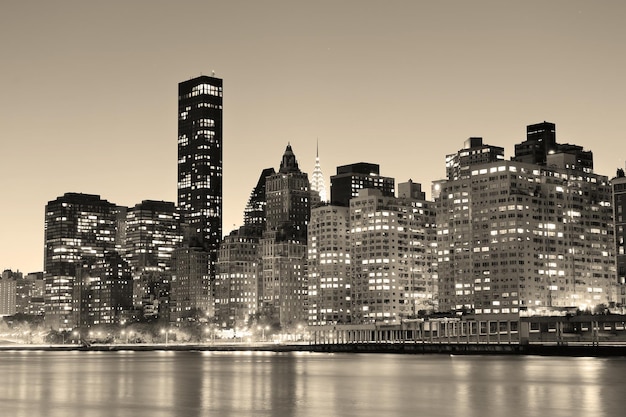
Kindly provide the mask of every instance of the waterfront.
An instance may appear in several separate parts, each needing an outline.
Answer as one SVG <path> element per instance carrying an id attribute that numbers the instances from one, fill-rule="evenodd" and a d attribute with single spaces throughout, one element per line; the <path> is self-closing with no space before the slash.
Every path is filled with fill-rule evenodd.
<path id="1" fill-rule="evenodd" d="M 316 353 L 146 351 L 95 352 L 0 351 L 1 394 L 0 405 L 3 415 L 18 417 L 25 416 L 130 416 L 136 417 L 195 416 L 382 416 L 407 415 L 440 416 L 500 416 L 508 414 L 516 416 L 604 416 L 621 415 L 626 371 L 626 358 L 578 358 L 519 356 L 477 356 Z"/>

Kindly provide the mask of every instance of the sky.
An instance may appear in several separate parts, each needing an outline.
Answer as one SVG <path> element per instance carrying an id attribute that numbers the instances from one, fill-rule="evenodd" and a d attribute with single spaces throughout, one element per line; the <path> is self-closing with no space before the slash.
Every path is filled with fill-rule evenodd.
<path id="1" fill-rule="evenodd" d="M 203 1 L 181 0 L 87 1 L 1 0 L 0 11 L 0 270 L 43 271 L 45 204 L 68 192 L 94 193 L 115 204 L 133 206 L 145 199 L 176 201 L 177 121 L 177 83 L 211 73 L 224 80 L 223 181 L 223 234 L 241 226 L 245 204 L 263 168 L 277 167 L 289 142 L 303 171 L 312 176 L 317 142 L 327 189 L 337 166 L 359 162 L 379 163 L 382 175 L 421 183 L 428 193 L 432 181 L 445 177 L 445 155 L 458 151 L 468 137 L 481 136 L 488 145 L 504 146 L 506 159 L 513 155 L 514 145 L 525 140 L 526 125 L 547 121 L 556 123 L 557 142 L 578 144 L 594 153 L 595 172 L 611 178 L 626 159 L 626 53 L 626 3 L 622 1 L 543 0 L 403 1 Z"/>

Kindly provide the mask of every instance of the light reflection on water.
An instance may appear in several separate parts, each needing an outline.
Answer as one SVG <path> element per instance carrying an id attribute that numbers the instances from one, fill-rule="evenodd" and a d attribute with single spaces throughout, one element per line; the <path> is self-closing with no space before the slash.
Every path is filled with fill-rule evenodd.
<path id="1" fill-rule="evenodd" d="M 621 415 L 626 375 L 626 359 L 478 356 L 280 353 L 210 352 L 128 352 L 0 352 L 0 415 L 17 417 L 55 416 L 131 416 L 135 417 L 196 416 L 324 416 L 393 416 L 397 415 L 486 417 L 491 416 L 598 416 Z"/>

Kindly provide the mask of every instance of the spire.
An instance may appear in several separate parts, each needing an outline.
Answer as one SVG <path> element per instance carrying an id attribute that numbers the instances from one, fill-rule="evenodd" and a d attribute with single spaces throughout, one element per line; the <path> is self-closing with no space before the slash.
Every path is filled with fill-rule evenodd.
<path id="1" fill-rule="evenodd" d="M 279 171 L 281 173 L 300 172 L 297 161 L 295 155 L 292 150 L 290 143 L 288 143 L 287 147 L 283 155 Z"/>
<path id="2" fill-rule="evenodd" d="M 321 201 L 326 202 L 327 198 L 324 179 L 323 174 L 321 168 L 319 157 L 319 141 L 317 138 L 316 151 L 316 158 L 314 170 L 312 175 L 311 188 L 313 191 L 317 191 L 319 193 Z"/>

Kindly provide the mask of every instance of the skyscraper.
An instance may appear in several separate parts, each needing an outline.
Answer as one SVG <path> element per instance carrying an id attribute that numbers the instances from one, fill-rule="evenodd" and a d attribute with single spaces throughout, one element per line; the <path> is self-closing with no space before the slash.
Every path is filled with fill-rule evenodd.
<path id="1" fill-rule="evenodd" d="M 222 80 L 214 77 L 201 76 L 190 80 L 179 83 L 178 112 L 178 205 L 183 221 L 189 225 L 188 246 L 205 248 L 209 253 L 213 263 L 222 234 Z"/>
<path id="2" fill-rule="evenodd" d="M 179 83 L 178 134 L 178 203 L 183 229 L 183 246 L 174 252 L 174 275 L 172 281 L 171 296 L 173 320 L 179 320 L 195 315 L 212 314 L 213 298 L 213 288 L 216 275 L 216 267 L 219 244 L 222 237 L 222 80 L 214 77 L 202 76 Z"/>
<path id="3" fill-rule="evenodd" d="M 316 158 L 314 170 L 312 175 L 311 186 L 311 190 L 317 192 L 319 196 L 321 202 L 327 202 L 327 197 L 325 183 L 321 167 L 319 156 L 319 145 L 316 148 Z"/>
<path id="4" fill-rule="evenodd" d="M 295 156 L 289 144 L 283 155 L 279 171 L 275 174 L 267 177 L 266 190 L 266 230 L 261 241 L 262 265 L 262 282 L 259 296 L 262 313 L 282 326 L 287 327 L 306 322 L 306 294 L 307 290 L 306 271 L 307 227 L 310 216 L 310 186 L 307 174 L 300 170 Z"/>
<path id="5" fill-rule="evenodd" d="M 72 193 L 68 193 L 46 204 L 45 223 L 45 252 L 44 267 L 46 314 L 46 325 L 56 329 L 70 329 L 76 324 L 74 297 L 74 286 L 79 276 L 79 269 L 84 269 L 97 264 L 102 264 L 106 254 L 116 252 L 118 230 L 118 214 L 120 208 L 96 195 Z"/>
<path id="6" fill-rule="evenodd" d="M 133 277 L 133 302 L 136 307 L 154 306 L 165 294 L 169 294 L 169 285 L 171 281 L 172 269 L 172 256 L 175 249 L 179 247 L 182 239 L 179 219 L 173 202 L 145 200 L 127 210 L 124 255 L 130 265 Z"/>
<path id="7" fill-rule="evenodd" d="M 266 182 L 268 177 L 275 174 L 275 170 L 272 168 L 265 168 L 262 172 L 255 187 L 251 193 L 244 212 L 244 234 L 248 236 L 253 236 L 260 237 L 265 230 L 266 226 Z"/>

